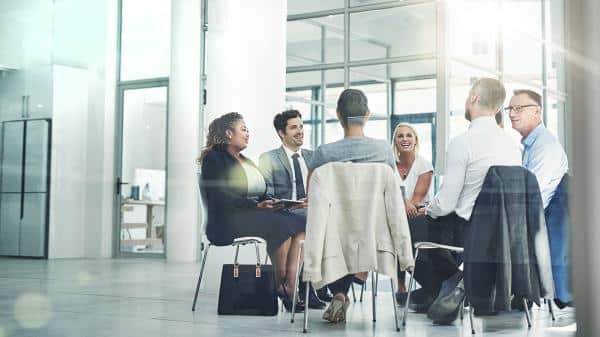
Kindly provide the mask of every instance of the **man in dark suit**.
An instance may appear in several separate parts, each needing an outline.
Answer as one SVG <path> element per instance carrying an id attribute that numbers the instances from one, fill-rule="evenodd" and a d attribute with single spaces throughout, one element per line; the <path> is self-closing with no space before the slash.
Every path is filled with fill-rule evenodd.
<path id="1" fill-rule="evenodd" d="M 306 189 L 307 184 L 308 166 L 312 157 L 313 151 L 301 148 L 304 142 L 304 136 L 302 116 L 298 110 L 288 110 L 276 115 L 273 123 L 276 131 L 282 142 L 282 146 L 262 154 L 259 159 L 259 167 L 265 179 L 267 186 L 267 193 L 278 199 L 305 200 L 307 192 Z M 309 300 L 309 308 L 321 309 L 326 306 L 312 291 Z M 299 207 L 289 211 L 299 214 L 306 215 L 306 207 Z M 326 287 L 319 297 L 326 297 L 327 293 Z"/>

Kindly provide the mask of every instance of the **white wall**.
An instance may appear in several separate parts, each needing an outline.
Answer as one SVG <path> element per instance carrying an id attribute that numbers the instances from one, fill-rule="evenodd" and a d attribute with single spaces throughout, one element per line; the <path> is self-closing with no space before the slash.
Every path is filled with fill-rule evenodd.
<path id="1" fill-rule="evenodd" d="M 571 200 L 570 204 L 572 217 L 571 230 L 573 257 L 573 286 L 576 304 L 577 337 L 600 336 L 600 321 L 597 314 L 600 309 L 600 255 L 598 254 L 600 238 L 600 228 L 597 221 L 598 215 L 597 209 L 600 202 L 600 181 L 597 172 L 600 162 L 598 147 L 600 143 L 600 134 L 597 130 L 600 120 L 597 110 L 600 93 L 600 48 L 596 38 L 600 35 L 600 27 L 597 23 L 597 18 L 600 13 L 600 3 L 596 0 L 584 0 L 580 1 L 568 1 L 569 43 L 569 85 L 570 113 L 572 120 L 571 132 L 573 141 L 572 173 L 574 178 L 571 188 Z"/>
<path id="2" fill-rule="evenodd" d="M 287 9 L 286 1 L 272 1 L 268 0 L 252 1 L 219 0 L 209 2 L 209 30 L 207 40 L 208 63 L 207 68 L 207 85 L 208 95 L 207 102 L 208 118 L 204 126 L 207 130 L 209 121 L 227 112 L 235 111 L 242 113 L 250 130 L 250 144 L 245 154 L 256 160 L 262 152 L 277 146 L 279 142 L 272 125 L 273 116 L 285 108 L 286 17 Z"/>
<path id="3" fill-rule="evenodd" d="M 53 66 L 53 121 L 52 132 L 50 213 L 49 236 L 49 258 L 67 258 L 84 256 L 84 238 L 86 219 L 85 215 L 87 174 L 87 141 L 86 137 L 88 121 L 87 111 L 88 103 L 87 72 L 82 69 L 60 66 Z"/>
<path id="4" fill-rule="evenodd" d="M 168 136 L 167 191 L 167 229 L 166 242 L 167 260 L 172 261 L 192 261 L 196 259 L 199 238 L 198 205 L 195 181 L 195 169 L 194 162 L 199 153 L 200 89 L 200 1 L 194 0 L 178 0 L 172 2 L 171 53 L 171 63 L 169 105 Z"/>
<path id="5" fill-rule="evenodd" d="M 60 0 L 54 2 L 53 57 L 54 68 L 53 99 L 53 120 L 54 126 L 53 141 L 52 183 L 51 210 L 49 258 L 92 257 L 108 257 L 112 256 L 114 174 L 113 167 L 114 144 L 115 74 L 116 28 L 117 0 L 104 1 L 100 0 L 86 1 L 85 5 L 76 0 Z"/>
<path id="6" fill-rule="evenodd" d="M 93 39 L 94 43 L 90 48 L 88 63 L 88 101 L 87 152 L 92 155 L 87 156 L 87 168 L 84 245 L 85 250 L 84 257 L 111 257 L 113 241 L 113 217 L 114 173 L 113 168 L 114 160 L 115 118 L 116 56 L 117 4 L 116 0 L 87 2 L 88 11 L 96 14 L 93 25 L 96 29 Z"/>

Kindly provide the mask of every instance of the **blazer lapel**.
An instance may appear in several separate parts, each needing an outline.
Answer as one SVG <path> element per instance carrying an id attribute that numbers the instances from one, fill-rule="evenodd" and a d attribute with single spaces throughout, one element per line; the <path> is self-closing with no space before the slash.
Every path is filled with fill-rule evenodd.
<path id="1" fill-rule="evenodd" d="M 278 158 L 281 163 L 286 170 L 291 181 L 292 177 L 292 170 L 290 165 L 289 160 L 285 151 L 282 146 L 281 148 L 280 146 L 277 156 Z"/>
<path id="2" fill-rule="evenodd" d="M 303 149 L 302 148 L 301 152 L 307 167 L 309 167 L 310 161 L 311 163 L 312 155 L 312 151 L 307 150 Z"/>

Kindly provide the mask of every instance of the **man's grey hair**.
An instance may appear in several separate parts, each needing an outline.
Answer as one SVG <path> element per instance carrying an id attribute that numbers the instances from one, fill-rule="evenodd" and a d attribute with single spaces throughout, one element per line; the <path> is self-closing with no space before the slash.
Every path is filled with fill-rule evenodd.
<path id="1" fill-rule="evenodd" d="M 504 85 L 498 80 L 491 78 L 481 78 L 474 83 L 471 90 L 471 94 L 479 97 L 477 104 L 482 108 L 490 110 L 494 112 L 498 112 L 502 106 L 505 100 L 506 96 L 506 91 Z"/>

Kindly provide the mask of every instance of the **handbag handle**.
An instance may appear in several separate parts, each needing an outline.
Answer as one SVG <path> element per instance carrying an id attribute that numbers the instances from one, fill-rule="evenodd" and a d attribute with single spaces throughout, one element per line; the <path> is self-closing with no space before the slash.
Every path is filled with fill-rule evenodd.
<path id="1" fill-rule="evenodd" d="M 260 257 L 260 253 L 259 248 L 257 243 L 255 242 L 254 244 L 255 246 L 257 262 L 256 265 L 256 270 L 255 274 L 256 278 L 261 278 L 261 270 Z"/>
<path id="2" fill-rule="evenodd" d="M 257 278 L 261 278 L 262 273 L 260 259 L 260 253 L 259 248 L 257 243 L 255 241 L 254 246 L 255 244 L 257 263 L 256 262 L 255 277 Z M 239 265 L 238 261 L 239 251 L 239 244 L 236 248 L 236 250 L 233 268 L 233 278 L 239 278 Z"/>

